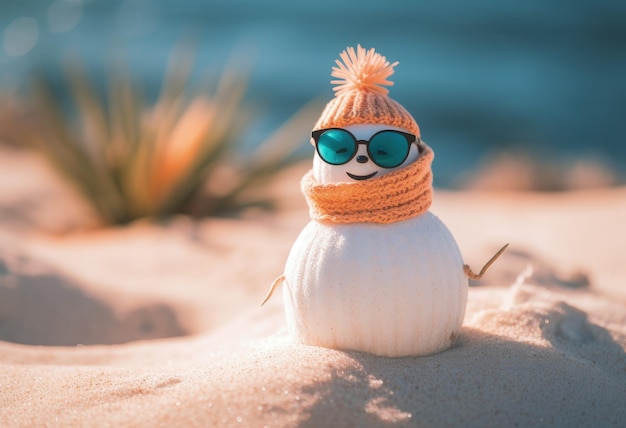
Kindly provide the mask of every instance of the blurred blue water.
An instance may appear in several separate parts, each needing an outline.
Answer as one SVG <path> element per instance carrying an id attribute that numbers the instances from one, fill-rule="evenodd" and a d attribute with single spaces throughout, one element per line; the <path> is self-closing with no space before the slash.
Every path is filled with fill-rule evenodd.
<path id="1" fill-rule="evenodd" d="M 4 48 L 0 54 L 0 86 L 17 84 L 33 69 L 56 67 L 66 52 L 79 53 L 95 69 L 104 68 L 115 50 L 123 48 L 129 55 L 134 73 L 156 91 L 171 49 L 186 36 L 198 40 L 198 70 L 226 63 L 236 51 L 253 64 L 250 99 L 263 106 L 264 119 L 257 133 L 262 134 L 283 122 L 299 107 L 314 97 L 332 98 L 329 72 L 341 49 L 358 44 L 375 48 L 392 61 L 399 60 L 390 95 L 404 105 L 419 122 L 424 139 L 436 150 L 435 179 L 438 186 L 455 185 L 462 174 L 473 169 L 490 150 L 521 145 L 542 158 L 574 159 L 590 155 L 603 158 L 621 172 L 626 169 L 626 1 L 546 1 L 502 2 L 497 0 L 421 2 L 409 0 L 373 1 L 318 0 L 314 2 L 234 0 L 213 1 L 133 0 L 7 0 L 0 2 L 0 27 Z M 16 37 L 8 30 L 18 17 L 35 18 L 37 41 L 22 55 L 10 43 Z"/>

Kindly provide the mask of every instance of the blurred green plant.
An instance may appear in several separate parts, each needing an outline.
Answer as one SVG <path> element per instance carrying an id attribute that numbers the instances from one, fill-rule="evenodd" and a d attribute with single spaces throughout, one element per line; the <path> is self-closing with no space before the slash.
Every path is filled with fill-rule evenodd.
<path id="1" fill-rule="evenodd" d="M 17 88 L 10 88 L 2 87 L 0 90 L 0 144 L 16 149 L 24 148 L 29 136 L 37 131 L 37 122 L 34 118 L 32 109 L 22 95 L 18 92 Z"/>
<path id="2" fill-rule="evenodd" d="M 126 67 L 118 65 L 107 76 L 108 86 L 101 97 L 79 63 L 75 61 L 66 67 L 66 81 L 69 97 L 56 94 L 50 80 L 39 77 L 34 80 L 32 93 L 37 117 L 41 122 L 41 132 L 31 133 L 34 145 L 66 179 L 74 185 L 107 224 L 123 224 L 142 217 L 166 218 L 176 213 L 211 215 L 234 211 L 255 202 L 252 191 L 294 160 L 293 154 L 302 141 L 303 132 L 313 121 L 320 105 L 307 105 L 248 156 L 244 156 L 238 144 L 251 122 L 251 110 L 242 102 L 246 91 L 245 79 L 228 70 L 223 72 L 213 90 L 191 88 L 190 81 L 192 62 L 189 57 L 176 51 L 157 100 L 151 105 L 147 105 L 140 88 L 131 81 Z M 61 108 L 68 101 L 71 108 Z"/>

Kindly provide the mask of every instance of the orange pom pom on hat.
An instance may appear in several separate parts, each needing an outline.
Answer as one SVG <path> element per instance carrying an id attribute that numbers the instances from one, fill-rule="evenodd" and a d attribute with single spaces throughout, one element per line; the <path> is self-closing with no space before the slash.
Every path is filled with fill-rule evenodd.
<path id="1" fill-rule="evenodd" d="M 376 52 L 374 48 L 367 50 L 358 45 L 356 50 L 350 46 L 339 55 L 342 61 L 336 60 L 337 67 L 333 67 L 331 75 L 339 80 L 332 80 L 330 84 L 337 84 L 334 88 L 335 96 L 326 106 L 313 129 L 321 129 L 361 124 L 382 124 L 402 128 L 419 137 L 420 133 L 419 127 L 414 119 L 403 106 L 388 96 L 388 90 L 383 86 L 392 86 L 393 82 L 386 79 L 394 73 L 393 69 L 399 62 L 390 64 L 385 57 Z"/>

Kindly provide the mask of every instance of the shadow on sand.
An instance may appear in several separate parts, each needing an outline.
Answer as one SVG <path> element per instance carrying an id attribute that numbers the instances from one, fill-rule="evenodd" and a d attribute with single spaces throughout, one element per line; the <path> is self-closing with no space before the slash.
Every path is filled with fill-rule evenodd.
<path id="1" fill-rule="evenodd" d="M 88 292 L 75 281 L 58 272 L 40 263 L 21 255 L 9 254 L 5 251 L 0 257 L 0 340 L 30 345 L 63 346 L 106 344 L 116 344 L 134 341 L 187 335 L 187 332 L 180 326 L 175 309 L 163 304 L 151 304 L 137 307 L 125 312 L 116 309 L 111 302 Z"/>
<path id="2" fill-rule="evenodd" d="M 319 427 L 332 421 L 333 427 L 408 426 L 596 426 L 600 421 L 608 426 L 619 426 L 626 418 L 626 408 L 622 405 L 626 393 L 626 354 L 605 329 L 588 323 L 577 309 L 569 307 L 563 313 L 561 321 L 546 333 L 554 347 L 537 346 L 473 329 L 465 328 L 454 348 L 433 356 L 410 358 L 387 358 L 346 351 L 347 363 L 331 369 L 330 381 L 308 387 L 300 393 L 321 396 L 308 410 L 309 417 L 300 427 Z M 587 333 L 580 337 L 559 333 L 570 322 Z"/>

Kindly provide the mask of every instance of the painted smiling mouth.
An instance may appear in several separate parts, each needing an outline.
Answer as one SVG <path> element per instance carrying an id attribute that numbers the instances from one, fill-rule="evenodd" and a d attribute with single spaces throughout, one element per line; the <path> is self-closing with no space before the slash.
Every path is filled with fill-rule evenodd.
<path id="1" fill-rule="evenodd" d="M 345 173 L 352 179 L 357 180 L 366 180 L 373 177 L 377 174 L 377 171 L 367 175 L 355 175 L 348 172 Z"/>

